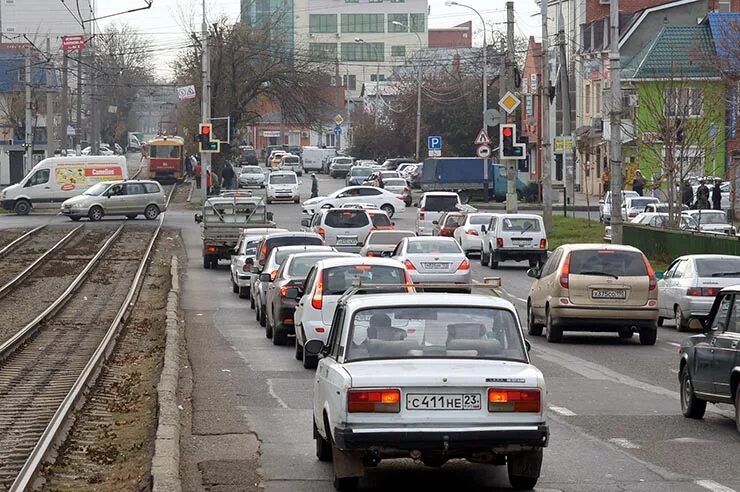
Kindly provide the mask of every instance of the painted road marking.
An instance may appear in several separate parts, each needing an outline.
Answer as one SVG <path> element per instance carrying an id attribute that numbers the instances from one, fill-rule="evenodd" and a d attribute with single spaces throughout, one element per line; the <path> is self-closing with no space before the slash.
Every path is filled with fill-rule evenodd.
<path id="1" fill-rule="evenodd" d="M 564 407 L 550 406 L 549 405 L 549 409 L 554 412 L 560 415 L 565 416 L 570 416 L 568 417 L 576 416 L 576 414 L 570 410 Z"/>
<path id="2" fill-rule="evenodd" d="M 713 492 L 736 492 L 734 489 L 724 486 L 714 481 L 710 480 L 698 480 L 694 483 Z"/>
<path id="3" fill-rule="evenodd" d="M 641 446 L 627 439 L 623 438 L 612 438 L 608 440 L 608 441 L 621 447 L 627 449 L 640 449 Z"/>
<path id="4" fill-rule="evenodd" d="M 681 345 L 680 343 L 672 342 L 665 342 L 668 344 L 676 347 L 680 347 Z"/>
<path id="5" fill-rule="evenodd" d="M 268 392 L 277 402 L 281 407 L 287 409 L 288 405 L 278 396 L 274 390 L 273 385 L 273 380 L 271 379 L 267 379 Z"/>

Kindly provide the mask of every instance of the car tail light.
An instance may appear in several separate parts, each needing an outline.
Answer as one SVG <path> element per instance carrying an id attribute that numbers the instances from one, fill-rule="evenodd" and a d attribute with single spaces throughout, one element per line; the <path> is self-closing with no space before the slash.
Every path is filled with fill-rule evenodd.
<path id="1" fill-rule="evenodd" d="M 321 310 L 323 306 L 323 290 L 324 284 L 323 273 L 319 273 L 318 282 L 315 294 L 312 299 L 311 304 L 314 309 Z"/>
<path id="2" fill-rule="evenodd" d="M 403 193 L 409 193 L 410 191 L 411 190 L 407 187 L 404 187 L 403 189 Z"/>
<path id="3" fill-rule="evenodd" d="M 294 324 L 294 322 L 293 318 L 286 318 L 282 320 L 284 324 Z"/>
<path id="4" fill-rule="evenodd" d="M 468 260 L 466 259 L 464 259 L 460 264 L 457 269 L 458 270 L 469 270 L 470 268 L 470 264 Z"/>
<path id="5" fill-rule="evenodd" d="M 396 413 L 400 412 L 400 390 L 396 389 L 376 389 L 372 390 L 349 390 L 348 395 L 348 412 L 377 413 Z"/>
<path id="6" fill-rule="evenodd" d="M 369 257 L 376 257 L 381 256 L 374 252 L 368 251 L 367 253 L 366 251 L 366 256 Z"/>
<path id="7" fill-rule="evenodd" d="M 316 333 L 325 333 L 325 328 L 323 327 L 316 327 L 315 330 Z"/>
<path id="8" fill-rule="evenodd" d="M 570 252 L 566 256 L 566 257 L 560 272 L 560 285 L 565 288 L 569 288 L 569 280 L 570 258 Z"/>
<path id="9" fill-rule="evenodd" d="M 413 293 L 414 291 L 413 282 L 408 271 L 404 271 L 405 275 L 405 281 L 408 293 Z"/>
<path id="10" fill-rule="evenodd" d="M 404 264 L 407 270 L 416 270 L 415 266 L 413 264 L 410 260 L 406 259 L 405 261 L 404 259 Z"/>
<path id="11" fill-rule="evenodd" d="M 657 286 L 657 279 L 654 271 L 647 257 L 643 254 L 643 258 L 648 275 L 649 279 L 649 291 L 655 290 Z"/>
<path id="12" fill-rule="evenodd" d="M 440 236 L 446 237 L 450 237 L 453 235 L 453 231 L 451 229 L 447 228 L 442 228 L 440 231 Z"/>
<path id="13" fill-rule="evenodd" d="M 419 220 L 422 220 L 422 222 L 425 218 L 425 210 L 424 208 L 420 208 L 419 211 Z"/>
<path id="14" fill-rule="evenodd" d="M 279 270 L 274 270 L 270 272 L 270 276 L 272 281 L 274 281 L 277 275 L 278 271 Z"/>
<path id="15" fill-rule="evenodd" d="M 479 235 L 477 230 L 473 229 L 467 229 L 466 231 L 465 229 L 465 234 L 474 236 L 478 236 Z"/>
<path id="16" fill-rule="evenodd" d="M 287 291 L 289 287 L 286 285 L 280 288 L 280 295 L 283 299 L 284 298 L 287 296 Z"/>
<path id="17" fill-rule="evenodd" d="M 547 240 L 543 238 L 544 239 L 541 239 L 539 244 L 539 248 L 545 250 L 543 249 L 547 249 Z"/>
<path id="18" fill-rule="evenodd" d="M 541 410 L 541 393 L 539 389 L 506 389 L 490 388 L 488 392 L 488 408 L 489 412 L 516 412 L 539 413 Z"/>
<path id="19" fill-rule="evenodd" d="M 687 289 L 687 296 L 697 297 L 702 296 L 702 289 L 698 287 L 691 287 Z"/>
<path id="20" fill-rule="evenodd" d="M 319 227 L 318 229 L 318 233 L 321 237 L 325 239 L 325 236 L 326 232 L 324 228 L 323 227 Z"/>
<path id="21" fill-rule="evenodd" d="M 217 252 L 217 247 L 213 246 L 208 246 L 207 250 L 209 253 L 213 253 Z"/>
<path id="22" fill-rule="evenodd" d="M 496 242 L 497 248 L 503 248 L 504 245 L 503 238 L 500 238 L 500 237 L 496 239 Z"/>
<path id="23" fill-rule="evenodd" d="M 711 288 L 702 288 L 702 295 L 705 296 L 709 296 L 713 297 L 717 295 L 718 295 L 721 290 L 721 288 L 717 287 L 713 287 Z"/>

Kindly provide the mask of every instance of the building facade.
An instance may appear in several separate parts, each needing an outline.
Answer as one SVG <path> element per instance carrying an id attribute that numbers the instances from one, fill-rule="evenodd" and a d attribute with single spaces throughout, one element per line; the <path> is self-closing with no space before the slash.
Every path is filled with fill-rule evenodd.
<path id="1" fill-rule="evenodd" d="M 92 17 L 91 0 L 79 0 L 79 2 L 67 2 L 72 14 L 65 8 L 65 4 L 57 0 L 18 0 L 14 1 L 0 1 L 0 31 L 4 37 L 4 42 L 13 41 L 17 38 L 22 41 L 25 34 L 43 52 L 46 48 L 46 36 L 50 38 L 52 51 L 57 51 L 61 44 L 61 36 L 70 35 L 78 35 L 83 33 L 82 25 L 79 21 L 78 5 L 82 18 L 87 19 Z"/>

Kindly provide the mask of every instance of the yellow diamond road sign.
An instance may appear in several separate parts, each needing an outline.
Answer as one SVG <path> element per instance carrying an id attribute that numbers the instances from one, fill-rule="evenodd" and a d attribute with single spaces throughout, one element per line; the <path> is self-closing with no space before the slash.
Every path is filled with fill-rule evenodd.
<path id="1" fill-rule="evenodd" d="M 521 103 L 520 99 L 516 97 L 513 93 L 507 92 L 501 99 L 499 102 L 499 106 L 503 109 L 510 115 Z"/>
<path id="2" fill-rule="evenodd" d="M 334 120 L 337 125 L 341 125 L 344 121 L 344 118 L 339 114 L 337 114 L 334 119 Z"/>

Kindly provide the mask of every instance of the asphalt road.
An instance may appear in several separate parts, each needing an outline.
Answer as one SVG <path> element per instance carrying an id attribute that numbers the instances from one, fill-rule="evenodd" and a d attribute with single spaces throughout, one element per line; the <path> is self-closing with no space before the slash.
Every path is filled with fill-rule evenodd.
<path id="1" fill-rule="evenodd" d="M 730 406 L 710 406 L 704 421 L 686 420 L 680 413 L 677 373 L 677 347 L 684 336 L 669 327 L 659 329 L 657 345 L 643 348 L 636 339 L 622 340 L 615 335 L 566 335 L 562 344 L 548 344 L 542 336 L 531 339 L 533 363 L 543 371 L 548 387 L 547 401 L 551 438 L 537 490 L 590 491 L 740 491 L 740 443 Z M 186 397 L 183 401 L 182 473 L 184 490 L 255 490 L 259 481 L 267 491 L 332 491 L 330 466 L 316 461 L 311 430 L 312 375 L 293 358 L 293 346 L 276 347 L 266 338 L 247 302 L 232 294 L 225 263 L 219 271 L 202 270 L 199 230 L 192 220 L 193 210 L 181 206 L 167 213 L 166 225 L 181 229 L 188 256 L 182 304 L 188 353 L 183 365 Z M 433 470 L 408 461 L 384 463 L 369 472 L 361 487 L 367 490 L 507 490 L 506 468 L 455 462 Z M 518 308 L 522 321 L 529 285 L 525 264 L 505 263 L 496 271 L 481 266 L 476 257 L 472 271 L 476 281 L 493 275 L 502 277 L 504 294 Z M 300 231 L 300 208 L 296 204 L 278 204 L 271 206 L 280 227 Z M 43 216 L 19 217 L 0 215 L 0 229 L 67 220 L 61 217 Z M 397 229 L 414 229 L 414 208 L 393 218 Z M 341 187 L 344 181 L 320 175 L 320 193 L 325 194 Z M 303 176 L 303 199 L 309 195 L 310 177 Z"/>

